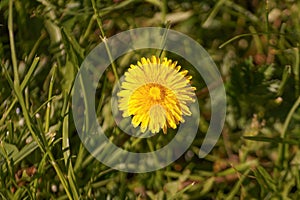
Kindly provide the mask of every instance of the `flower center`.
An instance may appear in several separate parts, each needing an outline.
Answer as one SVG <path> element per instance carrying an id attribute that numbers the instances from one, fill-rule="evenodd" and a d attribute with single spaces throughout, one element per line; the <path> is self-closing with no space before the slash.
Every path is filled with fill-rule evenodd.
<path id="1" fill-rule="evenodd" d="M 161 93 L 160 88 L 159 88 L 155 86 L 154 86 L 150 88 L 149 93 L 151 97 L 155 100 L 160 100 L 161 98 Z"/>

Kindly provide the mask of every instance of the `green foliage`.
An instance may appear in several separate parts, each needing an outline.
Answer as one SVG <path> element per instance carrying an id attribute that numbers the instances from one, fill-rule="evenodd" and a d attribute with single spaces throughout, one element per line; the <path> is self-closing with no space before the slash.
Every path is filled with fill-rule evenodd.
<path id="1" fill-rule="evenodd" d="M 1 0 L 0 5 L 0 165 L 0 199 L 300 199 L 300 181 L 299 169 L 300 159 L 299 143 L 300 125 L 300 84 L 299 33 L 300 2 L 295 1 L 238 1 L 218 0 L 212 1 L 146 0 L 116 0 L 112 1 L 88 0 L 57 1 L 49 0 L 31 1 L 11 0 Z M 201 113 L 200 127 L 194 143 L 183 156 L 166 168 L 151 173 L 135 174 L 125 173 L 110 169 L 95 159 L 83 146 L 76 132 L 72 117 L 71 104 L 72 86 L 77 72 L 86 55 L 104 38 L 132 28 L 151 26 L 167 27 L 169 23 L 170 28 L 184 33 L 198 41 L 210 54 L 220 69 L 226 85 L 228 109 L 223 135 L 212 152 L 201 161 L 197 155 L 210 119 L 209 96 L 200 75 L 191 69 L 197 92 Z M 100 122 L 106 129 L 106 135 L 118 145 L 128 150 L 143 152 L 160 148 L 172 139 L 173 133 L 157 135 L 154 139 L 136 140 L 117 129 L 109 111 L 111 92 L 117 79 L 121 76 L 131 63 L 135 63 L 142 55 L 143 51 L 129 53 L 116 60 L 115 64 L 108 68 L 97 86 L 96 109 Z"/>

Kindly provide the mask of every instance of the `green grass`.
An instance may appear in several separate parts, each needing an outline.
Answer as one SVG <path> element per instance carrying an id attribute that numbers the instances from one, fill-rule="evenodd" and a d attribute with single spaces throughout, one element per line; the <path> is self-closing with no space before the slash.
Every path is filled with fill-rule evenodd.
<path id="1" fill-rule="evenodd" d="M 300 163 L 299 139 L 300 131 L 300 94 L 299 53 L 300 31 L 299 18 L 300 2 L 284 0 L 249 1 L 215 0 L 194 1 L 164 0 L 134 0 L 112 1 L 85 0 L 61 1 L 42 0 L 38 1 L 2 0 L 0 4 L 0 103 L 0 199 L 300 199 L 300 181 L 299 167 Z M 83 60 L 94 47 L 117 33 L 134 28 L 149 26 L 166 27 L 186 34 L 199 42 L 209 53 L 219 68 L 223 76 L 227 94 L 227 116 L 222 135 L 214 149 L 203 159 L 199 159 L 197 155 L 209 123 L 209 96 L 202 78 L 191 69 L 201 111 L 201 117 L 197 137 L 186 153 L 171 165 L 154 172 L 135 174 L 120 172 L 110 168 L 97 161 L 85 148 L 78 137 L 72 117 L 71 100 L 74 79 Z M 97 87 L 96 102 L 96 109 L 99 120 L 106 129 L 106 134 L 110 139 L 123 148 L 139 152 L 159 148 L 172 138 L 172 134 L 156 136 L 152 139 L 138 140 L 129 137 L 116 128 L 109 110 L 111 93 L 115 82 L 121 77 L 130 64 L 143 57 L 143 51 L 128 53 L 115 61 L 105 72 Z M 168 56 L 175 59 L 174 55 L 164 52 Z"/>

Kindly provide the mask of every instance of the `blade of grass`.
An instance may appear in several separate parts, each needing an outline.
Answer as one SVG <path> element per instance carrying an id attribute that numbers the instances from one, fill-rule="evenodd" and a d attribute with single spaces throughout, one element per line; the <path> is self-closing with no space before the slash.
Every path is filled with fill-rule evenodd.
<path id="1" fill-rule="evenodd" d="M 245 16 L 251 21 L 255 23 L 260 22 L 258 17 L 247 9 L 246 9 L 240 5 L 234 2 L 230 1 L 229 2 L 228 0 L 224 2 L 225 5 L 234 9 L 235 10 L 240 14 L 244 15 Z"/>
<path id="2" fill-rule="evenodd" d="M 243 182 L 246 178 L 251 170 L 249 169 L 247 169 L 242 175 L 239 180 L 234 186 L 231 190 L 229 194 L 226 198 L 226 200 L 230 200 L 235 198 L 234 197 L 238 192 L 240 188 L 241 187 Z"/>
<path id="3" fill-rule="evenodd" d="M 281 132 L 280 135 L 281 138 L 285 139 L 286 137 L 287 130 L 293 115 L 299 106 L 300 104 L 300 95 L 290 110 L 286 118 Z M 278 162 L 277 164 L 282 168 L 287 168 L 288 166 L 288 159 L 286 159 L 286 155 L 288 147 L 288 145 L 286 144 L 279 144 L 278 149 Z"/>
<path id="4" fill-rule="evenodd" d="M 274 191 L 275 193 L 276 189 L 276 184 L 274 180 L 270 175 L 263 167 L 259 166 L 256 169 L 255 174 L 256 178 L 261 180 L 259 181 L 261 182 L 267 187 L 268 191 Z"/>
<path id="5" fill-rule="evenodd" d="M 82 165 L 84 158 L 85 160 L 84 155 L 84 153 L 85 149 L 82 143 L 80 143 L 79 149 L 76 159 L 74 166 L 74 171 L 77 172 L 80 168 L 81 164 Z"/>
<path id="6" fill-rule="evenodd" d="M 163 6 L 161 8 L 162 15 L 160 16 L 162 16 L 161 21 L 162 19 L 162 24 L 166 23 L 167 9 L 168 4 L 167 6 L 167 0 L 162 0 L 162 4 Z"/>
<path id="7" fill-rule="evenodd" d="M 62 113 L 63 122 L 62 127 L 62 151 L 64 152 L 63 155 L 66 166 L 67 165 L 70 155 L 69 137 L 69 115 L 67 115 L 65 114 L 69 112 L 68 107 L 67 105 L 66 107 L 67 101 L 67 97 L 65 94 L 64 100 L 64 104 L 63 108 L 66 108 L 66 110 L 64 110 L 64 113 Z"/>
<path id="8" fill-rule="evenodd" d="M 228 44 L 234 41 L 243 37 L 253 36 L 253 34 L 255 34 L 260 35 L 264 33 L 245 33 L 247 34 L 242 34 L 235 36 L 223 43 L 219 46 L 220 49 L 227 45 Z"/>
<path id="9" fill-rule="evenodd" d="M 299 77 L 300 73 L 299 75 L 300 66 L 299 51 L 299 47 L 297 47 L 292 50 L 294 50 L 295 58 L 295 63 L 293 68 L 295 81 L 295 94 L 297 98 L 300 94 L 300 82 Z"/>
<path id="10" fill-rule="evenodd" d="M 11 165 L 11 159 L 10 161 L 8 153 L 5 147 L 4 146 L 4 142 L 3 144 L 2 140 L 0 140 L 0 146 L 2 154 L 1 155 L 5 158 L 7 167 L 10 175 L 11 175 L 15 174 L 13 173 L 13 169 Z M 2 167 L 2 166 L 6 167 L 4 166 L 6 165 L 1 165 L 2 170 L 4 171 Z M 7 168 L 3 168 L 5 169 Z"/>
<path id="11" fill-rule="evenodd" d="M 49 149 L 47 149 L 47 153 L 50 159 L 50 162 L 51 164 L 54 168 L 60 180 L 60 182 L 61 182 L 66 193 L 70 200 L 71 199 L 77 199 L 75 200 L 79 199 L 78 196 L 70 191 L 68 183 L 65 177 L 65 176 L 56 162 L 54 157 L 52 153 L 51 153 Z"/>
<path id="12" fill-rule="evenodd" d="M 159 7 L 161 11 L 162 10 L 164 5 L 163 6 L 163 2 L 158 0 L 145 0 L 145 1 L 150 3 L 158 7 L 158 9 Z"/>
<path id="13" fill-rule="evenodd" d="M 168 200 L 178 199 L 182 198 L 182 196 L 184 193 L 185 192 L 191 188 L 196 184 L 194 182 L 190 184 L 183 189 L 179 191 L 179 192 L 172 196 L 173 197 L 168 198 Z"/>
<path id="14" fill-rule="evenodd" d="M 62 33 L 64 34 L 68 41 L 72 46 L 75 51 L 80 57 L 81 58 L 83 59 L 84 57 L 84 51 L 85 51 L 80 45 L 72 34 L 68 29 L 63 27 L 62 29 Z"/>
<path id="15" fill-rule="evenodd" d="M 267 44 L 266 49 L 268 49 L 269 43 L 269 32 L 270 28 L 269 21 L 269 0 L 265 0 L 265 13 L 264 11 L 265 15 L 265 18 L 266 22 L 265 27 L 266 25 L 266 42 L 267 40 L 266 46 Z"/>
<path id="16" fill-rule="evenodd" d="M 79 40 L 79 44 L 83 44 L 90 34 L 91 34 L 93 25 L 95 21 L 95 15 L 93 15 L 90 20 L 85 32 L 84 32 L 83 36 L 82 34 Z"/>
<path id="17" fill-rule="evenodd" d="M 223 4 L 227 1 L 225 0 L 219 0 L 215 5 L 213 9 L 210 13 L 209 15 L 202 25 L 203 28 L 208 28 L 211 24 L 213 20 L 221 8 L 222 8 Z"/>
<path id="18" fill-rule="evenodd" d="M 43 30 L 40 37 L 38 39 L 35 43 L 29 54 L 29 55 L 26 61 L 27 64 L 32 63 L 32 59 L 33 59 L 38 48 L 41 43 L 46 37 L 47 35 L 45 31 Z"/>
<path id="19" fill-rule="evenodd" d="M 6 196 L 6 195 L 1 192 L 0 191 L 0 195 L 1 199 L 6 200 L 7 200 L 12 199 Z M 9 198 L 10 199 L 8 199 L 8 198 Z"/>
<path id="20" fill-rule="evenodd" d="M 110 6 L 104 7 L 106 8 L 101 9 L 101 13 L 100 11 L 101 16 L 107 15 L 108 14 L 112 12 L 125 7 L 133 3 L 138 1 L 136 0 L 124 0 L 126 1 L 122 1 L 117 4 L 114 4 Z M 97 4 L 92 4 L 94 10 L 94 5 L 95 5 Z"/>
<path id="21" fill-rule="evenodd" d="M 286 86 L 287 81 L 291 74 L 291 67 L 290 65 L 286 65 L 282 74 L 282 79 L 279 86 L 277 93 L 277 96 L 281 96 L 283 94 L 285 86 Z"/>
<path id="22" fill-rule="evenodd" d="M 278 45 L 279 49 L 283 50 L 285 45 L 284 45 L 286 41 L 285 38 L 285 32 L 287 25 L 286 23 L 282 23 L 282 24 L 279 31 L 280 33 L 279 42 L 278 40 Z"/>
<path id="23" fill-rule="evenodd" d="M 15 94 L 22 109 L 22 110 L 26 125 L 34 140 L 37 144 L 42 152 L 43 153 L 47 153 L 50 159 L 50 162 L 54 168 L 69 198 L 72 199 L 74 198 L 72 194 L 69 190 L 68 184 L 64 175 L 59 167 L 56 162 L 48 146 L 47 142 L 43 143 L 43 135 L 37 133 L 34 129 L 33 124 L 32 126 L 30 115 L 26 107 L 23 95 L 20 86 L 18 82 L 13 82 L 6 68 L 4 66 L 4 70 L 6 78 L 9 83 L 10 87 L 12 88 Z"/>
<path id="24" fill-rule="evenodd" d="M 41 106 L 37 108 L 31 115 L 31 117 L 34 117 L 40 110 L 44 108 L 44 106 L 48 104 L 48 102 L 61 98 L 57 96 L 53 96 L 49 99 L 46 99 L 48 100 L 43 103 L 44 104 L 39 105 Z"/>
<path id="25" fill-rule="evenodd" d="M 249 26 L 249 29 L 253 37 L 254 42 L 256 47 L 256 49 L 258 52 L 258 53 L 262 54 L 264 53 L 263 48 L 263 46 L 260 39 L 258 35 L 259 35 L 253 26 Z"/>
<path id="26" fill-rule="evenodd" d="M 45 152 L 44 146 L 42 144 L 39 137 L 38 136 L 34 131 L 31 124 L 31 119 L 27 111 L 26 106 L 24 102 L 23 96 L 20 90 L 20 86 L 16 84 L 14 84 L 9 74 L 5 67 L 4 69 L 5 75 L 8 82 L 13 91 L 14 91 L 17 98 L 19 102 L 22 109 L 25 121 L 28 128 L 34 139 L 35 140 L 42 151 L 43 152 Z"/>
<path id="27" fill-rule="evenodd" d="M 76 178 L 74 172 L 74 170 L 72 164 L 71 159 L 69 159 L 68 172 L 68 180 L 70 187 L 74 199 L 80 199 L 79 196 L 78 191 L 79 191 L 78 187 L 76 183 Z"/>
<path id="28" fill-rule="evenodd" d="M 249 167 L 256 166 L 258 164 L 258 160 L 250 160 L 244 163 L 239 164 L 235 166 L 233 167 L 235 168 L 230 168 L 223 171 L 217 173 L 216 176 L 225 176 L 227 175 L 236 173 L 236 171 L 243 171 L 249 169 Z"/>
<path id="29" fill-rule="evenodd" d="M 104 104 L 105 97 L 105 95 L 106 97 L 105 92 L 107 85 L 108 80 L 106 79 L 104 79 L 101 93 L 102 94 L 99 101 L 96 112 L 96 114 L 99 114 Z"/>
<path id="30" fill-rule="evenodd" d="M 69 107 L 68 100 L 69 98 L 68 93 L 65 93 L 64 101 L 61 115 L 62 115 L 63 120 L 62 125 L 62 148 L 65 165 L 68 166 L 68 180 L 74 199 L 79 199 L 79 195 L 78 192 L 79 190 L 77 185 L 73 167 L 72 162 L 70 156 L 71 152 L 70 154 L 69 135 L 69 115 L 67 114 L 69 111 Z"/>
<path id="31" fill-rule="evenodd" d="M 293 139 L 289 139 L 277 138 L 279 137 L 275 138 L 259 136 L 245 136 L 242 138 L 249 140 L 255 141 L 266 142 L 278 144 L 282 144 L 299 145 L 300 143 L 300 141 L 297 141 Z"/>
<path id="32" fill-rule="evenodd" d="M 53 86 L 56 72 L 57 66 L 58 65 L 54 65 L 52 74 L 49 85 L 47 105 L 45 117 L 45 128 L 44 132 L 47 133 L 48 133 L 50 124 L 50 120 L 51 106 L 51 100 L 50 100 L 52 97 Z"/>
<path id="33" fill-rule="evenodd" d="M 24 89 L 27 85 L 29 81 L 32 76 L 32 75 L 36 68 L 39 61 L 39 57 L 36 57 L 33 61 L 27 73 L 24 78 L 24 79 L 21 84 L 21 91 L 25 90 Z M 15 99 L 14 99 L 9 107 L 2 116 L 1 121 L 0 119 L 0 124 L 3 124 L 6 118 L 9 114 L 13 108 L 18 99 L 17 98 L 16 96 Z M 1 64 L 2 68 L 4 68 L 3 64 L 2 66 Z"/>
<path id="34" fill-rule="evenodd" d="M 203 196 L 209 192 L 209 190 L 210 192 L 212 188 L 214 185 L 215 179 L 216 178 L 212 177 L 206 180 L 205 181 L 205 182 L 202 189 L 199 193 L 199 196 Z"/>
<path id="35" fill-rule="evenodd" d="M 36 68 L 38 63 L 39 63 L 40 59 L 39 57 L 35 57 L 30 67 L 23 80 L 21 84 L 21 91 L 23 91 L 23 90 L 27 85 L 34 72 Z"/>
<path id="36" fill-rule="evenodd" d="M 171 27 L 171 23 L 169 22 L 166 23 L 166 28 L 163 34 L 163 35 L 160 46 L 160 51 L 158 57 L 163 58 L 165 55 L 166 54 L 164 48 L 165 50 L 166 41 L 168 34 L 168 32 Z"/>
<path id="37" fill-rule="evenodd" d="M 15 85 L 19 85 L 20 81 L 19 78 L 17 62 L 17 58 L 15 48 L 14 36 L 13 27 L 13 2 L 15 2 L 11 0 L 10 2 L 9 0 L 9 10 L 8 23 L 9 39 L 10 43 L 11 55 L 12 62 L 14 75 L 14 83 Z"/>
<path id="38" fill-rule="evenodd" d="M 37 169 L 37 174 L 44 174 L 45 172 L 45 166 L 47 162 L 47 156 L 45 153 L 38 164 Z M 35 197 L 34 199 L 36 199 L 36 197 L 38 189 L 39 179 L 35 179 L 33 185 L 33 187 L 35 191 L 34 193 Z"/>

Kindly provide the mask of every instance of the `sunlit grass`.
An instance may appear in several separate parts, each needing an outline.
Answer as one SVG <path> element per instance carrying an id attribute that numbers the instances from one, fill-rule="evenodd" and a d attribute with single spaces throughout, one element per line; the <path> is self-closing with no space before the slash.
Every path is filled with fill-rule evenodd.
<path id="1" fill-rule="evenodd" d="M 199 199 L 298 199 L 300 195 L 299 152 L 300 117 L 299 104 L 300 84 L 299 69 L 300 3 L 293 1 L 238 1 L 176 1 L 138 0 L 108 1 L 86 0 L 69 2 L 41 1 L 34 2 L 5 0 L 0 2 L 0 69 L 0 199 Z M 151 173 L 131 174 L 120 172 L 109 168 L 98 161 L 85 149 L 78 136 L 73 122 L 71 104 L 72 85 L 79 68 L 86 55 L 98 44 L 114 34 L 134 28 L 147 26 L 167 27 L 186 34 L 196 40 L 207 50 L 221 71 L 226 88 L 228 104 L 226 123 L 221 137 L 211 153 L 202 160 L 197 157 L 199 150 L 210 120 L 210 103 L 209 94 L 201 76 L 191 69 L 201 112 L 201 117 L 197 136 L 189 150 L 179 159 L 165 168 Z M 173 135 L 162 136 L 158 135 L 153 139 L 138 140 L 125 134 L 116 127 L 109 110 L 111 94 L 114 85 L 128 68 L 130 63 L 134 63 L 145 55 L 141 51 L 128 53 L 118 59 L 105 71 L 105 75 L 98 84 L 96 99 L 97 105 L 96 109 L 99 121 L 106 129 L 105 133 L 109 139 L 125 149 L 140 152 L 161 148 Z"/>

